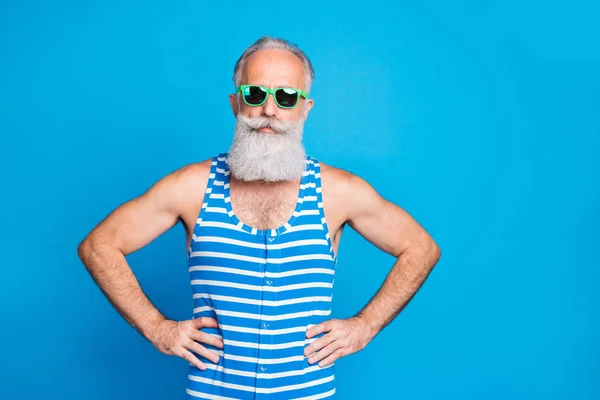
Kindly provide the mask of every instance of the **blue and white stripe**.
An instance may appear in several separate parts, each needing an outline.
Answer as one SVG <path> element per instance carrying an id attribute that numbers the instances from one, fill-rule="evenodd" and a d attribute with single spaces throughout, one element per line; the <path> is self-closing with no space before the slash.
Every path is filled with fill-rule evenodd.
<path id="1" fill-rule="evenodd" d="M 330 318 L 336 266 L 337 262 L 323 210 L 320 167 L 319 161 L 306 155 L 306 167 L 300 183 L 296 208 L 288 222 L 276 229 L 260 230 L 241 222 L 233 212 L 230 199 L 227 153 L 222 153 L 212 159 L 210 175 L 202 206 L 188 251 L 188 263 L 194 303 L 194 318 L 205 316 L 218 319 L 219 328 L 201 328 L 205 332 L 223 339 L 224 349 L 201 343 L 221 355 L 218 364 L 196 354 L 208 367 L 204 372 L 190 364 L 187 391 L 187 399 L 268 399 L 272 400 L 309 399 L 333 399 L 335 392 L 335 363 L 324 367 L 309 364 L 303 353 L 306 347 L 325 333 L 306 339 L 305 334 L 310 327 Z"/>

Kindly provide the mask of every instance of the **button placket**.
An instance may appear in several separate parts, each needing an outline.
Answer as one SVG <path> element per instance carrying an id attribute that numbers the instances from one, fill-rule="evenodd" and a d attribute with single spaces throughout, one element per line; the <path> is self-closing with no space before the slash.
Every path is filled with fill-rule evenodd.
<path id="1" fill-rule="evenodd" d="M 256 372 L 258 375 L 267 371 L 267 366 L 258 361 L 265 358 L 264 349 L 264 344 L 268 343 L 268 335 L 264 335 L 264 330 L 268 328 L 268 325 L 263 316 L 267 313 L 268 307 L 264 305 L 264 301 L 268 299 L 268 293 L 263 290 L 262 293 L 262 303 L 260 309 L 260 319 L 257 324 L 258 330 L 258 338 L 257 359 Z M 268 269 L 267 262 L 268 253 L 266 244 L 267 242 L 267 237 L 257 236 L 262 239 L 260 242 L 264 244 L 264 253 L 263 269 L 262 271 L 265 276 Z M 256 394 L 256 399 L 268 398 L 265 395 Z M 268 382 L 267 380 L 261 379 L 261 382 Z M 257 382 L 257 385 L 263 386 L 262 385 Z"/>
<path id="2" fill-rule="evenodd" d="M 268 258 L 275 259 L 280 259 L 282 255 L 281 254 L 281 249 L 278 248 L 270 250 L 268 254 Z M 269 263 L 269 271 L 275 274 L 279 273 L 281 270 L 281 263 L 277 262 L 278 263 Z M 266 282 L 268 286 L 277 287 L 277 278 L 270 277 Z M 279 235 L 272 237 L 273 241 L 271 243 L 272 245 L 281 244 L 281 239 Z M 273 292 L 274 299 L 278 299 L 278 292 Z"/>
<path id="3" fill-rule="evenodd" d="M 266 288 L 270 286 L 274 283 L 272 278 L 270 278 L 266 275 L 271 272 L 273 264 L 268 262 L 268 259 L 272 257 L 271 252 L 268 245 L 272 244 L 276 239 L 271 235 L 271 231 L 269 231 L 264 238 L 265 250 L 265 267 L 263 281 L 263 299 L 273 300 L 273 292 L 269 291 Z M 264 344 L 273 344 L 273 339 L 271 334 L 266 334 L 264 331 L 271 329 L 271 324 L 269 320 L 264 317 L 273 314 L 273 306 L 262 306 L 260 327 L 261 335 L 260 341 Z M 266 373 L 269 369 L 267 364 L 262 363 L 258 367 L 258 373 Z M 265 350 L 259 345 L 259 359 L 265 359 Z M 270 381 L 268 379 L 263 380 L 265 387 L 270 388 Z M 268 394 L 263 397 L 268 399 Z"/>

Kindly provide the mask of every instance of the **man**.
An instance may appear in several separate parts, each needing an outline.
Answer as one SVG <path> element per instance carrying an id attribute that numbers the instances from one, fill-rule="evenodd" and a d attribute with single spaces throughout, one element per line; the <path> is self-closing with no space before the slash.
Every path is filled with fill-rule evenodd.
<path id="1" fill-rule="evenodd" d="M 310 61 L 298 47 L 282 39 L 262 37 L 244 52 L 234 67 L 235 93 L 228 98 L 237 121 L 230 151 L 183 167 L 158 181 L 147 192 L 115 209 L 78 245 L 79 256 L 104 294 L 123 317 L 160 351 L 189 361 L 188 398 L 215 399 L 330 399 L 335 395 L 334 360 L 362 349 L 408 304 L 442 254 L 434 241 L 406 211 L 382 198 L 366 181 L 349 172 L 324 164 L 305 153 L 302 143 L 303 124 L 315 102 L 308 95 L 315 76 Z M 176 322 L 165 318 L 145 296 L 124 257 L 144 246 L 180 221 L 185 226 L 188 262 L 194 302 L 194 319 Z M 378 293 L 359 313 L 348 319 L 329 319 L 337 253 L 342 231 L 346 223 L 380 249 L 398 258 Z"/>

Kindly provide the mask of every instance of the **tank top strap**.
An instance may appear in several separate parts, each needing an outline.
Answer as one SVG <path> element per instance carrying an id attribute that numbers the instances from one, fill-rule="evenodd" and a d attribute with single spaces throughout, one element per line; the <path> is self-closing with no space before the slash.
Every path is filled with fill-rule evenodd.
<path id="1" fill-rule="evenodd" d="M 209 177 L 207 184 L 204 200 L 201 208 L 212 207 L 221 207 L 223 201 L 224 175 L 225 171 L 224 166 L 224 157 L 222 152 L 212 158 Z"/>
<path id="2" fill-rule="evenodd" d="M 304 172 L 305 176 L 303 180 L 303 195 L 305 199 L 316 199 L 316 191 L 317 183 L 315 179 L 315 164 L 317 161 L 308 154 L 306 157 L 306 168 Z M 314 209 L 316 210 L 317 206 L 316 201 L 305 201 L 303 205 L 303 210 Z"/>
<path id="3" fill-rule="evenodd" d="M 311 186 L 306 189 L 310 191 L 304 195 L 309 196 L 315 200 L 307 203 L 312 205 L 307 207 L 307 209 L 317 210 L 319 221 L 326 233 L 326 238 L 330 252 L 335 264 L 337 264 L 337 258 L 334 251 L 328 225 L 325 216 L 323 205 L 321 170 L 320 162 L 315 158 L 311 156 L 308 156 L 309 166 L 308 171 L 309 175 L 308 184 Z"/>
<path id="4" fill-rule="evenodd" d="M 317 209 L 321 201 L 319 198 L 321 191 L 320 170 L 320 166 L 319 161 L 315 158 L 311 156 L 307 156 L 308 167 L 307 170 L 308 175 L 307 179 L 306 188 L 307 191 L 306 194 L 314 197 L 315 201 L 311 202 L 312 208 Z"/>
<path id="5" fill-rule="evenodd" d="M 211 208 L 224 207 L 223 184 L 222 186 L 224 170 L 222 163 L 224 163 L 224 154 L 222 153 L 212 157 L 209 173 L 209 177 L 207 183 L 201 208 L 195 225 L 192 237 L 192 242 L 198 233 L 199 225 L 202 221 L 202 216 L 205 215 L 205 210 L 210 207 Z M 188 248 L 188 260 L 191 255 L 191 244 Z"/>

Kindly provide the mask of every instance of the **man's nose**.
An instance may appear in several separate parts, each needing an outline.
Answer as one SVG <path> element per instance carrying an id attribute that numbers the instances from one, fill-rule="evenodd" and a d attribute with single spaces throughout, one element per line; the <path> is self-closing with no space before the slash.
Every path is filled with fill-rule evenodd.
<path id="1" fill-rule="evenodd" d="M 272 94 L 269 94 L 265 102 L 262 107 L 262 114 L 265 116 L 270 117 L 275 116 L 277 108 L 277 104 L 276 104 Z"/>

